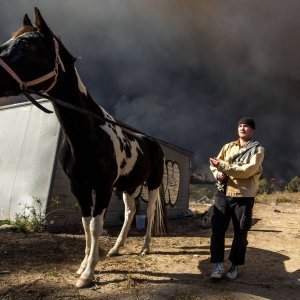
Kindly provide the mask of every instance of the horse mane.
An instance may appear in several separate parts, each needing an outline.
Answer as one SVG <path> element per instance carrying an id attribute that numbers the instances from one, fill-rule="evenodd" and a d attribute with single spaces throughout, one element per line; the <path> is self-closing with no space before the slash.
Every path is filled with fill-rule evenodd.
<path id="1" fill-rule="evenodd" d="M 19 29 L 15 32 L 12 34 L 11 38 L 14 39 L 23 34 L 27 32 L 32 32 L 37 31 L 37 28 L 33 26 L 28 25 L 24 25 L 23 27 Z"/>

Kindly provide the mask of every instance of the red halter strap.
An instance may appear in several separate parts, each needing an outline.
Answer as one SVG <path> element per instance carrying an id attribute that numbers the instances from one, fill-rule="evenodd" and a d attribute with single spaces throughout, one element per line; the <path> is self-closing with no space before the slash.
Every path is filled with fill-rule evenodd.
<path id="1" fill-rule="evenodd" d="M 36 79 L 30 81 L 24 82 L 23 82 L 17 74 L 13 71 L 11 67 L 9 67 L 0 57 L 0 65 L 18 82 L 22 91 L 31 86 L 33 86 L 44 82 L 48 80 L 53 77 L 54 78 L 53 82 L 46 90 L 42 90 L 42 92 L 47 92 L 51 90 L 55 85 L 57 81 L 59 65 L 60 65 L 64 73 L 65 69 L 62 61 L 59 55 L 59 44 L 55 38 L 53 38 L 55 49 L 55 55 L 56 55 L 55 59 L 55 63 L 54 70 Z"/>

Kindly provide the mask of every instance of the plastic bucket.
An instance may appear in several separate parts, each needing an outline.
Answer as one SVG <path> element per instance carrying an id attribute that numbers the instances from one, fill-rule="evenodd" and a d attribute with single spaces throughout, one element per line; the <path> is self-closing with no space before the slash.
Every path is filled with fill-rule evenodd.
<path id="1" fill-rule="evenodd" d="M 136 227 L 137 229 L 141 229 L 145 228 L 146 220 L 146 215 L 136 215 Z"/>

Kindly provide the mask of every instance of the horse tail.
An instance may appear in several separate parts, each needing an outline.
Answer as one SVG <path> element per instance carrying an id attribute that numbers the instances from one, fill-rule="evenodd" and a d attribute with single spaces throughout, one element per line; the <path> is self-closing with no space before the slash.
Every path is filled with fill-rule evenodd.
<path id="1" fill-rule="evenodd" d="M 157 198 L 156 205 L 154 219 L 152 230 L 152 232 L 154 236 L 166 236 L 168 231 L 167 224 L 167 216 L 164 192 L 161 184 L 158 194 L 158 200 Z"/>
<path id="2" fill-rule="evenodd" d="M 150 160 L 152 164 L 152 171 L 150 175 L 147 180 L 148 188 L 148 192 L 151 191 L 157 190 L 157 198 L 155 202 L 155 206 L 154 219 L 152 225 L 152 231 L 151 229 L 152 234 L 157 236 L 162 235 L 162 236 L 167 234 L 166 207 L 164 194 L 163 183 L 165 168 L 165 160 L 164 153 L 160 145 L 155 139 L 151 138 L 147 138 L 146 140 L 148 144 L 150 151 L 149 156 L 150 154 Z"/>

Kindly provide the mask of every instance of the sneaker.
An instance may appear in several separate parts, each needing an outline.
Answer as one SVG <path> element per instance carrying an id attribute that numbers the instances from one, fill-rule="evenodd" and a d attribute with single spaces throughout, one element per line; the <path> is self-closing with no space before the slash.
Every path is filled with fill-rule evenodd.
<path id="1" fill-rule="evenodd" d="M 224 268 L 223 267 L 223 263 L 217 263 L 214 270 L 211 275 L 210 277 L 214 279 L 221 279 L 223 275 Z"/>
<path id="2" fill-rule="evenodd" d="M 233 263 L 230 268 L 226 274 L 226 278 L 230 280 L 234 280 L 236 279 L 238 274 L 238 270 L 237 265 L 236 267 Z"/>

